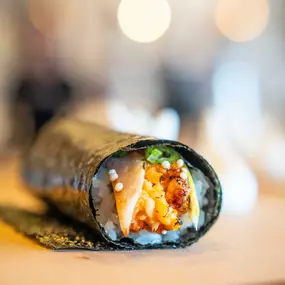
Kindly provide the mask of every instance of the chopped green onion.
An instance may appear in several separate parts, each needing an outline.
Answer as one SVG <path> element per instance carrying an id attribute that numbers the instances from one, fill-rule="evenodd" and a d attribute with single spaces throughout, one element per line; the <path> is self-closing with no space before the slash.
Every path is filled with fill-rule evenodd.
<path id="1" fill-rule="evenodd" d="M 149 150 L 148 148 L 147 152 L 146 157 L 147 155 L 147 161 L 149 161 L 151 163 L 156 163 L 158 159 L 162 156 L 163 152 L 160 151 L 160 150 L 153 148 L 155 149 Z"/>
<path id="2" fill-rule="evenodd" d="M 154 146 L 156 147 L 151 147 L 146 150 L 145 156 L 147 161 L 151 163 L 162 163 L 163 161 L 167 161 L 171 163 L 176 162 L 180 157 L 180 155 L 174 150 L 170 147 L 164 146 Z"/>

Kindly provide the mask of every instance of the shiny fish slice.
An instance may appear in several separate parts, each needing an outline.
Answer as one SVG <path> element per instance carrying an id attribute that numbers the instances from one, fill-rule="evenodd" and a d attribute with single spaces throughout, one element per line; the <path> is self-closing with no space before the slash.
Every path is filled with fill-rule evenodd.
<path id="1" fill-rule="evenodd" d="M 116 158 L 112 158 L 108 164 L 109 169 L 115 169 L 118 175 L 118 179 L 112 183 L 118 216 L 121 230 L 124 236 L 128 237 L 131 224 L 135 207 L 142 192 L 142 188 L 144 180 L 145 172 L 143 165 L 142 157 L 130 155 L 126 157 Z M 123 184 L 123 190 L 119 192 L 115 191 L 115 186 L 118 182 Z"/>

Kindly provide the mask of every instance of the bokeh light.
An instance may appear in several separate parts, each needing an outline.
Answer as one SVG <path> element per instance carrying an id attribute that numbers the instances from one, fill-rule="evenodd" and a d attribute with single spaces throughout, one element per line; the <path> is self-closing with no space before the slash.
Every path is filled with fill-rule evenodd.
<path id="1" fill-rule="evenodd" d="M 255 137 L 257 137 L 258 129 L 262 114 L 261 107 L 260 78 L 255 66 L 248 62 L 240 61 L 230 61 L 224 63 L 218 67 L 213 76 L 213 96 L 215 108 L 223 118 L 228 134 L 240 145 L 246 145 L 247 151 L 253 150 L 256 145 Z"/>
<path id="2" fill-rule="evenodd" d="M 259 91 L 258 76 L 254 67 L 254 66 L 247 62 L 241 61 L 230 61 L 224 63 L 220 66 L 218 68 L 214 74 L 213 80 L 214 102 L 217 107 L 227 107 L 231 106 L 235 107 L 237 103 L 235 100 L 242 104 L 245 102 L 252 103 L 252 107 L 256 105 L 255 102 L 259 102 Z"/>
<path id="3" fill-rule="evenodd" d="M 233 41 L 238 42 L 243 42 L 251 40 L 262 34 L 268 23 L 269 19 L 269 5 L 267 0 L 219 0 L 216 8 L 215 15 L 215 19 L 216 25 L 220 32 L 226 37 Z"/>
<path id="4" fill-rule="evenodd" d="M 163 0 L 122 0 L 118 8 L 117 16 L 120 28 L 125 35 L 129 38 L 137 42 L 145 43 L 152 42 L 160 38 L 166 31 L 169 27 L 171 20 L 171 10 L 169 5 L 167 1 Z"/>

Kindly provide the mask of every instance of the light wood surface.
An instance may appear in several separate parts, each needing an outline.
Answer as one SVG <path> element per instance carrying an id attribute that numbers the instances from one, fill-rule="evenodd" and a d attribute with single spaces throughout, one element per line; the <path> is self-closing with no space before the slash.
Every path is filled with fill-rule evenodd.
<path id="1" fill-rule="evenodd" d="M 78 251 L 68 252 L 55 252 L 44 249 L 15 231 L 0 221 L 0 284 L 6 285 L 13 284 L 54 284 L 138 284 L 229 284 L 285 284 L 285 188 L 281 189 L 281 183 L 272 195 L 268 189 L 270 182 L 263 182 L 261 187 L 259 200 L 253 212 L 245 216 L 229 216 L 223 215 L 211 231 L 200 242 L 189 249 L 180 250 L 107 253 Z M 15 160 L 7 159 L 2 159 L 0 166 L 0 203 L 29 208 L 40 207 L 39 203 L 25 192 L 17 177 L 17 171 L 18 165 Z"/>

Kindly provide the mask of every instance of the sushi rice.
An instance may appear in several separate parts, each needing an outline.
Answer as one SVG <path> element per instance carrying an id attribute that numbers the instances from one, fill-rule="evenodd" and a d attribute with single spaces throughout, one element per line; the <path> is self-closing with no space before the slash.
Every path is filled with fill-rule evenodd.
<path id="1" fill-rule="evenodd" d="M 92 189 L 91 189 L 93 200 L 93 204 L 96 211 L 96 218 L 111 240 L 116 241 L 124 238 L 120 228 L 114 196 L 111 183 L 109 177 L 107 165 L 107 160 L 100 167 L 99 171 L 95 175 L 92 180 Z M 141 245 L 158 244 L 169 242 L 174 242 L 179 239 L 180 235 L 184 234 L 188 228 L 193 228 L 193 224 L 189 217 L 188 212 L 182 216 L 182 221 L 183 223 L 179 230 L 175 231 L 169 231 L 165 234 L 160 234 L 143 230 L 142 230 L 137 233 L 130 233 L 128 238 L 132 239 L 136 243 Z M 204 224 L 205 214 L 201 208 L 208 203 L 207 198 L 205 198 L 207 190 L 210 188 L 206 178 L 200 170 L 196 169 L 191 169 L 191 173 L 195 186 L 198 200 L 201 211 L 200 212 L 198 224 L 198 229 Z"/>

